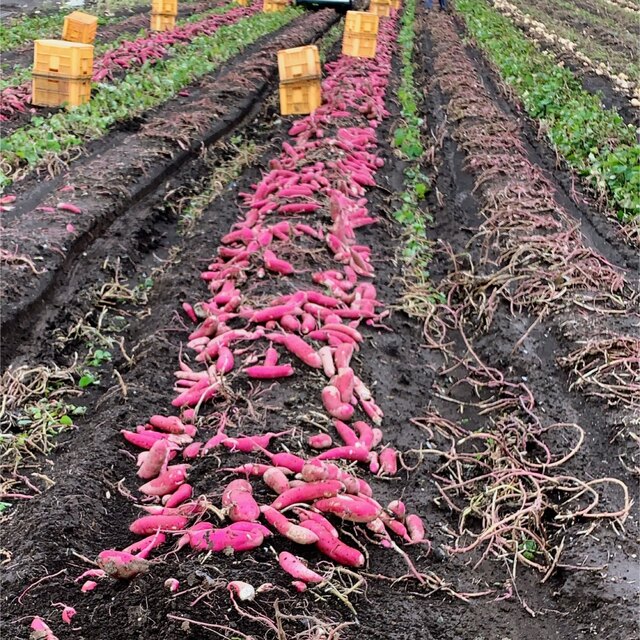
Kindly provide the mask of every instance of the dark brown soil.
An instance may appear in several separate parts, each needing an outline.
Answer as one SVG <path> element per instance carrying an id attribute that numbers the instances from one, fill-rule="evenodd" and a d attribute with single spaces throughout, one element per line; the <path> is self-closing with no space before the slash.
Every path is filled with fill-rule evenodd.
<path id="1" fill-rule="evenodd" d="M 133 282 L 142 280 L 158 262 L 174 255 L 156 279 L 146 309 L 123 307 L 129 323 L 122 335 L 134 364 L 117 355 L 101 376 L 101 384 L 82 398 L 89 410 L 76 431 L 63 436 L 46 472 L 56 483 L 50 490 L 16 506 L 2 529 L 0 545 L 12 556 L 1 568 L 3 638 L 26 639 L 30 616 L 52 612 L 51 602 L 71 603 L 78 611 L 77 624 L 63 629 L 58 615 L 48 617 L 60 640 L 211 638 L 213 633 L 166 618 L 167 614 L 232 626 L 256 638 L 265 637 L 266 628 L 241 618 L 230 606 L 226 590 L 210 587 L 210 596 L 192 604 L 201 591 L 171 599 L 162 584 L 167 577 L 179 578 L 183 589 L 204 585 L 220 576 L 260 584 L 269 581 L 282 588 L 262 595 L 254 609 L 272 617 L 276 600 L 282 612 L 313 615 L 324 620 L 358 622 L 339 637 L 388 640 L 531 640 L 595 638 L 629 640 L 635 636 L 634 603 L 637 593 L 637 510 L 627 522 L 627 536 L 600 525 L 590 537 L 578 534 L 584 522 L 569 530 L 565 563 L 607 566 L 598 572 L 561 569 L 544 585 L 539 574 L 520 566 L 514 595 L 498 601 L 509 589 L 510 576 L 505 562 L 488 560 L 475 569 L 469 558 L 445 554 L 455 516 L 433 503 L 438 494 L 431 476 L 441 461 L 429 455 L 412 473 L 404 472 L 392 481 L 373 480 L 374 492 L 381 502 L 402 493 L 408 505 L 425 517 L 433 550 L 410 551 L 419 571 L 436 573 L 458 592 L 492 591 L 491 595 L 467 603 L 441 592 L 428 593 L 415 582 L 368 578 L 366 595 L 350 597 L 358 610 L 358 619 L 334 598 L 319 602 L 312 596 L 294 596 L 267 547 L 237 559 L 215 556 L 201 564 L 184 552 L 177 563 L 171 556 L 131 584 L 105 584 L 81 597 L 73 578 L 88 566 L 80 556 L 92 558 L 103 548 L 124 546 L 131 541 L 124 523 L 131 522 L 136 508 L 116 488 L 119 481 L 132 491 L 137 482 L 119 433 L 168 403 L 179 346 L 187 334 L 174 316 L 181 302 L 201 299 L 205 289 L 198 275 L 237 216 L 237 195 L 258 178 L 286 136 L 289 124 L 281 120 L 268 100 L 251 119 L 237 127 L 268 147 L 260 161 L 207 209 L 190 238 L 177 235 L 175 214 L 165 197 L 179 187 L 189 191 L 204 171 L 198 157 L 182 164 L 154 184 L 141 200 L 120 202 L 118 212 L 87 231 L 89 238 L 51 287 L 49 297 L 37 294 L 25 317 L 39 336 L 50 336 L 55 328 L 66 328 L 92 310 L 93 294 L 105 281 L 104 258 L 120 256 L 125 276 Z M 568 391 L 568 379 L 554 359 L 568 347 L 565 336 L 544 323 L 529 338 L 525 352 L 510 353 L 531 320 L 524 315 L 516 318 L 501 308 L 488 335 L 475 337 L 474 345 L 483 358 L 513 380 L 526 376 L 539 406 L 553 421 L 578 421 L 589 434 L 570 470 L 574 474 L 613 475 L 634 486 L 635 481 L 618 461 L 619 443 L 612 442 L 618 414 L 580 394 Z M 396 310 L 387 323 L 392 332 L 370 332 L 358 360 L 367 380 L 376 381 L 375 395 L 385 412 L 385 437 L 402 451 L 437 445 L 409 422 L 431 407 L 450 419 L 483 420 L 471 408 L 463 411 L 438 397 L 451 381 L 434 373 L 443 364 L 435 352 L 425 349 L 421 323 Z M 425 138 L 446 127 L 442 147 L 437 149 L 437 171 L 426 166 L 443 198 L 441 207 L 433 189 L 425 205 L 436 217 L 428 235 L 462 250 L 484 220 L 474 189 L 474 177 L 463 169 L 464 158 L 445 120 L 446 99 L 434 81 L 432 41 L 423 23 L 415 57 L 425 92 Z M 402 189 L 402 166 L 386 143 L 381 150 L 387 161 L 369 197 L 369 207 L 385 220 L 359 234 L 363 243 L 372 247 L 379 298 L 391 307 L 404 292 L 402 260 L 403 230 L 389 216 Z M 629 258 L 615 237 L 596 225 L 597 211 L 572 205 L 563 186 L 567 176 L 555 169 L 549 152 L 521 122 L 532 158 L 547 170 L 567 208 L 584 227 L 590 243 L 623 268 Z M 300 423 L 301 414 L 318 405 L 318 390 L 292 384 L 283 384 L 259 402 L 277 408 L 267 413 L 271 430 Z M 53 358 L 63 361 L 85 345 L 70 343 L 60 355 L 48 340 L 27 339 L 27 331 L 4 325 L 14 338 L 9 353 L 28 363 Z M 399 577 L 407 572 L 400 557 L 380 548 L 370 552 L 369 574 Z M 210 491 L 218 465 L 212 457 L 197 462 L 192 476 Z M 448 262 L 438 254 L 431 269 L 435 285 L 447 274 Z M 119 131 L 112 139 L 123 148 L 140 139 L 138 131 Z M 392 116 L 381 129 L 381 138 L 388 140 L 399 110 L 392 99 L 387 100 Z M 477 56 L 475 66 L 488 87 L 494 79 Z M 112 373 L 119 370 L 127 386 L 126 398 Z M 288 639 L 305 627 L 287 623 Z M 24 593 L 28 584 L 66 569 Z M 172 105 L 174 117 L 193 102 Z M 222 461 L 240 464 L 244 458 L 225 455 Z M 510 113 L 510 106 L 494 93 L 495 101 Z M 314 562 L 319 559 L 312 551 L 305 556 Z"/>

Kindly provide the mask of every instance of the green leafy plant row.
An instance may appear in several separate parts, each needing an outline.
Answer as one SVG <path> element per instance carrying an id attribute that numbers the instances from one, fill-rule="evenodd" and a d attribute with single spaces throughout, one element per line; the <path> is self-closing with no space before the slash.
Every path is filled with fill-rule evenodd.
<path id="1" fill-rule="evenodd" d="M 637 142 L 635 128 L 626 124 L 616 111 L 604 108 L 599 97 L 584 90 L 578 80 L 570 70 L 557 66 L 552 56 L 539 49 L 507 18 L 499 14 L 483 0 L 457 0 L 456 9 L 464 17 L 468 31 L 500 72 L 505 83 L 513 89 L 529 115 L 543 124 L 552 145 L 565 160 L 615 212 L 621 221 L 629 221 L 640 214 L 640 146 Z"/>
<path id="2" fill-rule="evenodd" d="M 214 71 L 224 62 L 261 37 L 281 27 L 301 14 L 301 9 L 288 8 L 278 13 L 257 13 L 232 25 L 221 27 L 213 35 L 197 37 L 188 45 L 179 45 L 173 48 L 173 56 L 152 66 L 146 65 L 113 84 L 103 85 L 90 102 L 72 110 L 59 112 L 49 117 L 37 117 L 27 126 L 0 140 L 0 147 L 5 173 L 0 173 L 0 188 L 8 186 L 20 171 L 33 168 L 45 162 L 49 155 L 62 153 L 101 136 L 117 122 L 125 121 L 161 104 L 201 77 Z"/>
<path id="3" fill-rule="evenodd" d="M 405 256 L 408 260 L 423 262 L 425 267 L 430 258 L 429 244 L 426 235 L 427 214 L 421 209 L 420 204 L 430 189 L 429 178 L 421 172 L 420 167 L 425 153 L 425 149 L 421 139 L 421 132 L 424 122 L 419 112 L 419 96 L 415 81 L 415 66 L 413 60 L 413 54 L 415 34 L 415 18 L 416 0 L 405 0 L 398 41 L 400 46 L 401 66 L 400 86 L 397 91 L 397 97 L 400 105 L 401 119 L 394 131 L 393 144 L 397 152 L 406 162 L 404 173 L 404 190 L 402 194 L 400 207 L 395 211 L 395 218 L 407 228 L 407 241 L 405 247 Z"/>

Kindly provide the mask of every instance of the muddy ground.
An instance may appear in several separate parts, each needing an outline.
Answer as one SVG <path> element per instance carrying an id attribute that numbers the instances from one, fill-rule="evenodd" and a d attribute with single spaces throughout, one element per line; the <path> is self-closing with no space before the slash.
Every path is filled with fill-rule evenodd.
<path id="1" fill-rule="evenodd" d="M 172 599 L 162 587 L 165 578 L 174 577 L 190 587 L 205 586 L 219 576 L 276 584 L 283 589 L 269 592 L 256 609 L 273 616 L 276 601 L 283 612 L 307 613 L 323 620 L 358 622 L 342 631 L 342 638 L 465 640 L 503 640 L 609 638 L 631 640 L 637 632 L 634 613 L 638 590 L 638 512 L 634 509 L 623 534 L 604 524 L 585 537 L 582 522 L 567 529 L 566 564 L 603 567 L 596 571 L 560 569 L 543 585 L 539 573 L 520 566 L 515 584 L 506 562 L 491 558 L 473 569 L 476 558 L 446 554 L 456 517 L 440 502 L 432 475 L 443 460 L 428 454 L 417 468 L 391 481 L 374 480 L 372 485 L 381 502 L 402 492 L 406 502 L 426 519 L 433 550 L 411 551 L 418 570 L 440 578 L 458 593 L 492 592 L 466 602 L 441 589 L 432 593 L 412 580 L 391 581 L 407 573 L 400 557 L 386 550 L 371 550 L 366 593 L 352 599 L 358 610 L 357 618 L 337 600 L 293 595 L 267 547 L 237 559 L 216 556 L 202 563 L 185 554 L 127 585 L 109 584 L 81 597 L 73 578 L 88 566 L 81 556 L 92 558 L 103 548 L 127 546 L 131 541 L 125 525 L 135 514 L 134 504 L 118 491 L 118 482 L 132 490 L 136 486 L 133 466 L 118 431 L 132 426 L 171 401 L 170 390 L 180 344 L 187 335 L 176 313 L 181 302 L 201 299 L 206 290 L 198 275 L 238 215 L 238 192 L 247 190 L 280 147 L 289 125 L 277 116 L 277 103 L 272 97 L 233 131 L 265 146 L 261 158 L 206 209 L 190 237 L 180 236 L 170 195 L 176 189 L 195 192 L 207 168 L 202 157 L 190 158 L 175 174 L 101 230 L 100 237 L 77 254 L 63 281 L 36 315 L 40 337 L 14 344 L 20 362 L 40 362 L 54 357 L 62 364 L 87 345 L 71 340 L 60 353 L 46 337 L 73 324 L 88 313 L 88 322 L 95 321 L 95 293 L 111 276 L 102 269 L 105 259 L 119 257 L 126 280 L 139 283 L 161 264 L 145 306 L 122 305 L 113 312 L 128 318 L 122 337 L 132 363 L 118 354 L 101 375 L 101 384 L 81 398 L 88 410 L 76 429 L 60 437 L 55 455 L 42 467 L 56 485 L 32 499 L 18 504 L 2 528 L 0 546 L 10 554 L 2 567 L 3 637 L 26 638 L 29 616 L 50 612 L 52 602 L 69 602 L 79 610 L 77 630 L 55 627 L 60 639 L 199 638 L 216 637 L 195 625 L 168 619 L 167 615 L 220 622 L 262 638 L 266 628 L 238 618 L 223 588 L 192 604 L 199 591 Z M 489 335 L 476 337 L 474 344 L 481 357 L 516 381 L 525 377 L 539 407 L 554 421 L 578 421 L 588 434 L 580 453 L 571 461 L 570 473 L 596 477 L 610 474 L 635 487 L 636 481 L 618 459 L 625 444 L 613 438 L 623 413 L 568 389 L 568 375 L 556 365 L 556 356 L 567 351 L 566 337 L 551 324 L 542 323 L 529 337 L 526 352 L 510 353 L 530 321 L 525 314 L 517 318 L 501 307 Z M 462 410 L 442 397 L 452 381 L 435 373 L 443 362 L 437 353 L 425 348 L 422 322 L 396 309 L 387 323 L 390 332 L 370 333 L 359 357 L 367 380 L 376 381 L 375 394 L 386 415 L 385 434 L 403 452 L 442 445 L 409 421 L 430 409 L 451 420 L 481 424 L 483 419 L 473 407 Z M 435 185 L 425 204 L 435 218 L 428 235 L 461 251 L 484 220 L 464 158 L 445 119 L 447 100 L 434 81 L 432 32 L 423 21 L 416 48 L 420 85 L 425 87 L 425 138 L 443 131 L 442 145 L 435 148 L 435 166 L 425 166 Z M 389 306 L 397 305 L 405 290 L 402 259 L 403 230 L 390 216 L 402 187 L 402 166 L 388 144 L 399 108 L 391 96 L 386 100 L 392 115 L 381 130 L 385 166 L 377 175 L 378 186 L 369 194 L 369 205 L 385 222 L 361 232 L 362 242 L 372 247 L 379 298 Z M 558 197 L 580 225 L 589 242 L 621 269 L 633 269 L 634 261 L 610 224 L 588 205 L 575 206 L 568 195 L 569 177 L 556 170 L 553 157 L 522 118 L 497 92 L 495 80 L 477 52 L 467 49 L 497 104 L 519 122 L 531 155 L 557 186 Z M 275 430 L 293 424 L 306 428 L 305 415 L 319 405 L 317 392 L 290 382 L 254 402 Z M 195 477 L 210 486 L 221 461 L 209 457 L 196 462 Z M 449 263 L 437 253 L 431 274 L 436 285 L 448 275 Z M 25 592 L 27 587 L 47 575 L 53 576 Z M 407 453 L 407 463 L 418 462 L 418 455 Z M 115 369 L 123 377 L 124 389 L 113 375 Z M 303 628 L 292 624 L 289 638 Z"/>

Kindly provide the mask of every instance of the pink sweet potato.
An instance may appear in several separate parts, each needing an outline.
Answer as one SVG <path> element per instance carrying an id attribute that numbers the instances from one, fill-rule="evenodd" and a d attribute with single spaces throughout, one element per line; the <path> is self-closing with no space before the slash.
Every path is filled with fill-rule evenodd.
<path id="1" fill-rule="evenodd" d="M 30 626 L 33 631 L 30 637 L 31 640 L 58 640 L 57 636 L 55 636 L 53 632 L 50 628 L 41 618 L 36 616 L 33 619 Z"/>
<path id="2" fill-rule="evenodd" d="M 303 545 L 313 544 L 318 541 L 318 536 L 309 530 L 294 523 L 289 520 L 277 510 L 264 504 L 260 509 L 267 522 L 281 534 L 295 543 Z"/>
<path id="3" fill-rule="evenodd" d="M 301 522 L 301 526 L 305 526 L 304 522 L 312 521 L 324 527 L 333 537 L 338 538 L 339 534 L 331 522 L 319 513 L 298 507 L 293 509 Z"/>
<path id="4" fill-rule="evenodd" d="M 324 513 L 330 513 L 348 521 L 364 523 L 369 522 L 379 517 L 382 510 L 381 506 L 371 499 L 366 499 L 362 496 L 346 495 L 340 495 L 327 499 L 323 499 L 316 501 L 313 505 L 315 509 Z"/>
<path id="5" fill-rule="evenodd" d="M 278 494 L 282 494 L 289 489 L 289 481 L 282 469 L 275 467 L 270 467 L 263 473 L 263 479 L 266 485 Z"/>
<path id="6" fill-rule="evenodd" d="M 313 347 L 312 347 L 300 337 L 293 334 L 285 334 L 269 333 L 266 337 L 276 343 L 281 344 L 291 353 L 297 357 L 310 367 L 319 369 L 322 368 L 322 362 L 320 357 Z"/>
<path id="7" fill-rule="evenodd" d="M 281 365 L 256 365 L 245 368 L 244 370 L 248 377 L 256 379 L 276 379 L 290 376 L 294 374 L 294 369 L 289 363 Z"/>
<path id="8" fill-rule="evenodd" d="M 259 517 L 260 513 L 260 508 L 250 492 L 236 490 L 230 492 L 227 506 L 228 516 L 233 522 L 245 521 L 250 522 L 256 521 Z"/>
<path id="9" fill-rule="evenodd" d="M 162 496 L 174 492 L 186 480 L 188 465 L 183 464 L 170 466 L 156 478 L 145 484 L 140 487 L 140 492 L 153 496 Z"/>
<path id="10" fill-rule="evenodd" d="M 380 452 L 378 457 L 379 459 L 381 469 L 380 471 L 381 475 L 390 475 L 388 476 L 396 475 L 398 467 L 397 464 L 397 451 L 391 447 L 387 447 Z"/>
<path id="11" fill-rule="evenodd" d="M 369 456 L 369 451 L 358 441 L 352 446 L 347 446 L 337 447 L 324 451 L 316 457 L 316 460 L 335 460 L 340 459 L 352 461 L 358 461 L 363 462 L 367 460 Z"/>
<path id="12" fill-rule="evenodd" d="M 344 490 L 344 485 L 340 482 L 336 480 L 327 480 L 327 481 L 315 483 L 306 483 L 302 486 L 296 487 L 283 492 L 271 505 L 274 509 L 281 510 L 293 504 L 300 503 L 308 503 L 316 499 L 332 497 L 336 495 Z"/>
<path id="13" fill-rule="evenodd" d="M 334 561 L 349 567 L 360 567 L 364 565 L 365 559 L 362 553 L 358 550 L 348 546 L 338 539 L 333 536 L 325 527 L 311 520 L 303 522 L 304 526 L 308 528 L 318 536 L 318 542 L 315 544 L 318 550 Z"/>
<path id="14" fill-rule="evenodd" d="M 157 477 L 161 472 L 167 463 L 169 458 L 170 448 L 170 443 L 165 439 L 160 439 L 153 444 L 143 462 L 138 470 L 137 475 L 142 479 L 148 480 Z"/>
<path id="15" fill-rule="evenodd" d="M 278 558 L 281 568 L 291 576 L 306 583 L 320 583 L 324 581 L 324 579 L 321 575 L 310 569 L 305 565 L 301 559 L 288 552 L 285 551 L 280 553 Z"/>
<path id="16" fill-rule="evenodd" d="M 149 423 L 156 429 L 165 432 L 175 434 L 180 434 L 185 433 L 185 426 L 177 416 L 169 416 L 169 417 L 158 415 L 154 415 L 149 419 Z"/>
<path id="17" fill-rule="evenodd" d="M 406 517 L 406 526 L 408 534 L 413 543 L 419 543 L 425 541 L 425 530 L 423 521 L 418 515 L 412 514 Z"/>
<path id="18" fill-rule="evenodd" d="M 320 433 L 310 436 L 307 440 L 309 446 L 315 449 L 325 449 L 331 447 L 332 443 L 331 435 L 324 433 Z"/>
<path id="19" fill-rule="evenodd" d="M 359 442 L 359 438 L 357 434 L 346 424 L 340 420 L 336 419 L 334 421 L 334 426 L 340 437 L 343 441 L 346 446 L 355 446 Z"/>
<path id="20" fill-rule="evenodd" d="M 129 530 L 138 535 L 149 535 L 159 531 L 172 531 L 184 529 L 188 522 L 188 518 L 180 516 L 162 515 L 148 515 L 137 519 L 130 525 Z"/>

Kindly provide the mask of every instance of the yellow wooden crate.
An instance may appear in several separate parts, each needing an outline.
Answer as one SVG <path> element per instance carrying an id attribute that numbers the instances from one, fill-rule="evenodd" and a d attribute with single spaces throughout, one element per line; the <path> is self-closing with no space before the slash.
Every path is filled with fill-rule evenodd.
<path id="1" fill-rule="evenodd" d="M 66 41 L 88 44 L 92 44 L 95 39 L 98 25 L 98 17 L 79 11 L 75 11 L 64 17 L 62 39 Z"/>
<path id="2" fill-rule="evenodd" d="M 305 115 L 311 113 L 320 106 L 322 102 L 321 93 L 321 83 L 320 79 L 313 79 L 309 80 L 302 80 L 295 82 L 280 84 L 280 112 L 282 116 L 291 115 Z"/>
<path id="3" fill-rule="evenodd" d="M 289 3 L 288 0 L 263 0 L 263 12 L 267 13 L 272 12 L 277 12 L 284 11 L 287 7 Z"/>
<path id="4" fill-rule="evenodd" d="M 41 75 L 33 74 L 32 79 L 32 94 L 31 103 L 36 106 L 51 107 L 61 106 L 65 104 L 70 107 L 82 105 L 90 100 L 91 88 L 91 78 L 66 78 L 54 75 Z"/>
<path id="5" fill-rule="evenodd" d="M 278 60 L 279 78 L 281 83 L 291 82 L 306 79 L 319 78 L 321 75 L 321 67 L 318 47 L 314 45 L 310 45 L 277 51 L 277 56 Z"/>
<path id="6" fill-rule="evenodd" d="M 178 10 L 178 0 L 152 0 L 151 6 L 152 8 L 151 15 L 173 16 L 177 16 Z"/>
<path id="7" fill-rule="evenodd" d="M 397 10 L 399 10 L 401 6 L 401 0 L 391 0 L 391 1 L 390 5 L 392 9 Z"/>
<path id="8" fill-rule="evenodd" d="M 161 32 L 162 31 L 167 31 L 171 30 L 175 28 L 176 20 L 176 15 L 166 15 L 152 14 L 151 16 L 150 27 L 151 31 Z"/>
<path id="9" fill-rule="evenodd" d="M 391 6 L 388 1 L 384 2 L 380 0 L 378 0 L 374 3 L 370 3 L 369 12 L 376 15 L 380 18 L 388 17 L 390 16 Z"/>
<path id="10" fill-rule="evenodd" d="M 367 35 L 377 35 L 379 26 L 379 17 L 372 13 L 356 11 L 348 11 L 346 15 L 344 31 L 349 33 L 358 35 L 362 34 Z"/>
<path id="11" fill-rule="evenodd" d="M 43 74 L 47 75 L 56 74 L 61 76 L 77 78 L 82 77 L 88 77 L 92 76 L 94 45 L 58 40 L 43 40 L 34 41 L 34 61 L 33 72 L 37 74 Z"/>
<path id="12" fill-rule="evenodd" d="M 354 57 L 369 58 L 374 58 L 376 53 L 377 39 L 377 35 L 367 35 L 361 34 L 357 35 L 349 33 L 345 31 L 343 37 L 343 44 L 342 51 L 343 55 Z"/>

